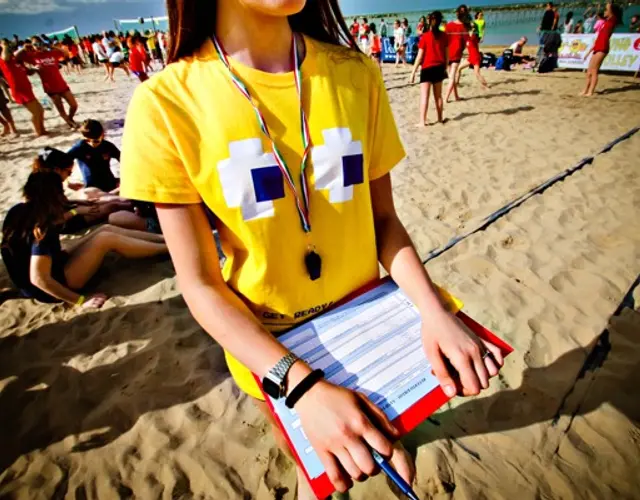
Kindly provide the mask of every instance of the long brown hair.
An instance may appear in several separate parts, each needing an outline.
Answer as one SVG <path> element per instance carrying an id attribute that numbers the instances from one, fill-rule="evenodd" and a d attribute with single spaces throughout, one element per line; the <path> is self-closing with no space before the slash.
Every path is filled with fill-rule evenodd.
<path id="1" fill-rule="evenodd" d="M 169 42 L 168 59 L 170 63 L 194 54 L 206 40 L 214 34 L 216 11 L 216 0 L 167 0 L 167 8 L 169 20 Z M 336 45 L 348 45 L 358 50 L 354 45 L 337 0 L 307 0 L 302 11 L 289 17 L 291 29 L 320 41 Z"/>
<path id="2" fill-rule="evenodd" d="M 2 246 L 11 248 L 16 241 L 27 241 L 32 237 L 37 241 L 41 241 L 46 235 L 49 229 L 64 218 L 65 206 L 65 197 L 61 177 L 53 171 L 41 171 L 31 173 L 23 189 L 23 195 L 26 202 L 11 211 L 11 217 L 6 219 L 2 229 Z"/>

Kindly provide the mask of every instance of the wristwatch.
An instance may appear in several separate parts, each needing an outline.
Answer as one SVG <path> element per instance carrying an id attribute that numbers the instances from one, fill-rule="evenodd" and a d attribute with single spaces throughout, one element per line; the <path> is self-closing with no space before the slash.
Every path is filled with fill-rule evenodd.
<path id="1" fill-rule="evenodd" d="M 286 397 L 286 377 L 289 370 L 298 359 L 296 355 L 290 352 L 281 359 L 265 376 L 262 381 L 264 391 L 271 397 L 275 399 L 280 399 Z"/>

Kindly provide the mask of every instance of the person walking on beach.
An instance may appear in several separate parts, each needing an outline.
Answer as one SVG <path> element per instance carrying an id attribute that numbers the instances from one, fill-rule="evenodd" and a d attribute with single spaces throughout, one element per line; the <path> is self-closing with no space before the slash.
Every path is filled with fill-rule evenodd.
<path id="1" fill-rule="evenodd" d="M 442 85 L 443 80 L 447 78 L 447 36 L 440 29 L 443 16 L 440 11 L 435 11 L 428 16 L 427 32 L 422 35 L 419 41 L 416 59 L 410 79 L 410 84 L 414 83 L 418 68 L 421 68 L 420 77 L 421 94 L 418 126 L 427 126 L 428 103 L 432 87 L 435 106 L 439 123 L 444 123 L 443 110 Z"/>
<path id="2" fill-rule="evenodd" d="M 598 76 L 599 70 L 610 49 L 610 39 L 617 25 L 622 23 L 622 10 L 618 5 L 610 2 L 606 4 L 604 16 L 606 20 L 603 27 L 599 31 L 593 46 L 589 50 L 583 59 L 585 60 L 592 54 L 587 71 L 586 76 L 585 88 L 579 95 L 589 97 L 593 95 L 598 82 Z"/>
<path id="3" fill-rule="evenodd" d="M 369 44 L 370 48 L 370 56 L 376 63 L 381 70 L 382 67 L 382 63 L 381 59 L 382 55 L 382 46 L 381 37 L 377 33 L 377 31 L 375 23 L 371 23 L 369 28 L 370 32 L 370 40 Z"/>
<path id="4" fill-rule="evenodd" d="M 369 55 L 369 31 L 370 29 L 367 18 L 362 18 L 362 22 L 359 26 L 359 44 L 361 49 L 363 53 Z"/>
<path id="5" fill-rule="evenodd" d="M 36 67 L 44 90 L 53 103 L 60 116 L 71 129 L 75 129 L 78 125 L 74 122 L 74 117 L 78 109 L 78 103 L 61 73 L 59 66 L 59 61 L 66 56 L 61 50 L 47 47 L 44 45 L 39 37 L 32 37 L 32 49 L 26 50 L 20 53 L 17 57 L 19 61 L 24 62 Z M 65 101 L 68 106 L 68 111 L 64 106 Z"/>
<path id="6" fill-rule="evenodd" d="M 9 276 L 24 298 L 33 298 L 44 303 L 63 302 L 75 306 L 87 308 L 100 308 L 106 302 L 107 296 L 98 292 L 86 297 L 80 292 L 100 268 L 106 255 L 112 251 L 126 258 L 143 258 L 166 253 L 167 249 L 162 236 L 138 231 L 133 231 L 111 226 L 105 226 L 74 242 L 64 251 L 60 241 L 59 224 L 64 221 L 67 212 L 61 177 L 54 172 L 35 172 L 30 174 L 23 190 L 24 202 L 14 206 L 9 211 L 3 224 L 1 254 Z"/>
<path id="7" fill-rule="evenodd" d="M 34 95 L 32 86 L 27 74 L 27 71 L 23 64 L 17 60 L 11 48 L 11 44 L 8 39 L 3 39 L 0 43 L 1 50 L 0 59 L 0 69 L 5 77 L 10 88 L 12 97 L 15 103 L 23 106 L 28 110 L 31 115 L 34 130 L 37 136 L 42 136 L 47 134 L 44 123 L 44 110 L 39 102 Z"/>
<path id="8" fill-rule="evenodd" d="M 143 82 L 149 79 L 148 75 L 146 72 L 146 67 L 149 61 L 149 57 L 144 48 L 144 45 L 142 39 L 138 33 L 128 39 L 129 47 L 129 68 L 134 75 L 142 82 Z"/>
<path id="9" fill-rule="evenodd" d="M 456 101 L 460 99 L 457 86 L 457 72 L 461 62 L 468 36 L 468 29 L 469 15 L 467 5 L 460 5 L 456 10 L 456 20 L 450 22 L 446 24 L 445 31 L 448 38 L 448 63 L 449 67 L 448 74 L 449 81 L 445 99 L 448 104 L 452 93 Z"/>
<path id="10" fill-rule="evenodd" d="M 405 30 L 402 26 L 400 20 L 396 20 L 394 23 L 394 49 L 396 53 L 396 61 L 395 66 L 397 69 L 402 61 L 402 67 L 406 66 L 406 47 Z"/>
<path id="11" fill-rule="evenodd" d="M 110 73 L 110 81 L 115 82 L 114 74 L 116 69 L 119 68 L 123 70 L 126 73 L 127 77 L 130 77 L 130 73 L 127 61 L 125 59 L 124 55 L 119 46 L 115 46 L 109 59 Z"/>
<path id="12" fill-rule="evenodd" d="M 106 74 L 105 80 L 108 80 L 110 77 L 110 71 L 109 58 L 107 54 L 106 49 L 101 41 L 99 36 L 97 35 L 93 37 L 92 47 L 96 59 L 96 63 L 104 66 Z"/>
<path id="13" fill-rule="evenodd" d="M 481 69 L 482 55 L 479 49 L 480 37 L 475 23 L 470 22 L 467 24 L 469 31 L 469 35 L 466 42 L 468 57 L 465 61 L 461 63 L 458 69 L 456 77 L 457 79 L 456 85 L 459 85 L 461 74 L 464 69 L 471 67 L 477 80 L 485 91 L 489 88 L 486 81 L 481 73 Z"/>
<path id="14" fill-rule="evenodd" d="M 239 387 L 251 396 L 270 421 L 278 443 L 286 454 L 290 450 L 271 414 L 253 374 L 279 380 L 265 390 L 278 400 L 297 388 L 302 393 L 295 406 L 304 433 L 337 490 L 345 492 L 355 480 L 377 473 L 369 446 L 386 456 L 404 479 L 411 484 L 414 472 L 407 453 L 392 445 L 399 435 L 382 411 L 366 397 L 322 379 L 307 379 L 313 370 L 302 360 L 297 360 L 277 338 L 277 334 L 310 317 L 308 313 L 335 302 L 378 278 L 380 262 L 424 315 L 422 336 L 428 357 L 446 395 L 454 396 L 457 390 L 445 358 L 460 375 L 463 394 L 478 394 L 503 363 L 499 349 L 476 338 L 443 306 L 394 207 L 390 171 L 405 156 L 379 69 L 369 58 L 348 46 L 352 39 L 335 0 L 264 2 L 257 0 L 232 0 L 193 3 L 182 0 L 168 0 L 171 37 L 168 68 L 136 89 L 127 114 L 122 147 L 121 196 L 155 203 L 184 297 L 196 321 L 225 349 L 229 369 Z M 213 211 L 227 261 L 222 272 L 204 206 Z M 301 469 L 297 468 L 299 500 L 316 499 Z M 313 176 L 307 171 L 311 159 Z"/>

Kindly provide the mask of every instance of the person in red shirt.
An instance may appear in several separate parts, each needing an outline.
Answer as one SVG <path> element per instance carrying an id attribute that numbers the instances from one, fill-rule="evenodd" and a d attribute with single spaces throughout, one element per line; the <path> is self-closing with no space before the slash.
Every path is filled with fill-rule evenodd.
<path id="1" fill-rule="evenodd" d="M 356 44 L 359 36 L 360 26 L 357 20 L 358 19 L 354 19 L 353 23 L 350 28 L 350 32 L 354 41 Z"/>
<path id="2" fill-rule="evenodd" d="M 468 58 L 459 66 L 456 77 L 456 86 L 459 85 L 461 74 L 464 69 L 471 67 L 474 71 L 475 76 L 480 83 L 483 89 L 488 89 L 487 82 L 481 74 L 481 69 L 482 55 L 479 49 L 480 38 L 478 26 L 473 22 L 469 22 L 467 25 L 469 35 L 467 39 L 467 44 Z"/>
<path id="3" fill-rule="evenodd" d="M 445 31 L 447 35 L 448 41 L 449 73 L 449 83 L 445 99 L 448 103 L 453 92 L 455 100 L 459 100 L 456 78 L 457 71 L 462 59 L 468 36 L 468 30 L 466 26 L 470 19 L 469 11 L 466 5 L 460 5 L 456 11 L 457 19 L 446 24 Z"/>
<path id="4" fill-rule="evenodd" d="M 149 62 L 149 57 L 145 49 L 141 36 L 137 34 L 128 38 L 129 56 L 129 68 L 134 75 L 142 82 L 146 81 L 149 78 L 146 72 L 146 67 Z"/>
<path id="5" fill-rule="evenodd" d="M 419 126 L 427 126 L 428 103 L 430 94 L 433 86 L 433 95 L 439 123 L 444 123 L 443 112 L 442 85 L 443 80 L 447 78 L 448 48 L 448 36 L 439 29 L 442 21 L 442 13 L 436 10 L 428 16 L 428 31 L 421 36 L 418 46 L 418 52 L 410 79 L 410 83 L 414 83 L 417 69 L 421 68 L 420 76 L 421 92 Z"/>
<path id="6" fill-rule="evenodd" d="M 605 23 L 598 33 L 594 44 L 584 57 L 585 61 L 591 53 L 593 53 L 587 69 L 585 87 L 579 96 L 585 96 L 589 97 L 593 95 L 598 82 L 598 76 L 599 70 L 604 60 L 609 52 L 609 41 L 617 25 L 621 23 L 622 19 L 622 11 L 619 6 L 611 2 L 606 4 L 605 13 Z"/>
<path id="7" fill-rule="evenodd" d="M 46 130 L 44 124 L 44 111 L 40 103 L 34 95 L 31 83 L 28 77 L 26 68 L 20 63 L 17 60 L 11 49 L 9 40 L 4 39 L 0 44 L 1 48 L 0 61 L 0 69 L 5 77 L 10 88 L 13 99 L 17 104 L 22 105 L 31 113 L 33 126 L 35 131 L 38 136 L 46 135 Z"/>
<path id="8" fill-rule="evenodd" d="M 78 126 L 73 119 L 78 108 L 78 104 L 75 98 L 61 74 L 59 67 L 59 61 L 67 56 L 60 49 L 51 49 L 45 46 L 39 37 L 33 37 L 32 41 L 34 49 L 21 53 L 18 59 L 36 67 L 41 80 L 44 91 L 50 97 L 62 119 L 66 122 L 69 127 L 73 129 L 77 128 Z M 69 107 L 68 112 L 65 108 L 62 100 L 66 101 Z"/>
<path id="9" fill-rule="evenodd" d="M 92 43 L 88 37 L 84 37 L 82 40 L 82 46 L 84 51 L 88 58 L 91 65 L 96 65 L 96 63 L 92 45 Z"/>
<path id="10" fill-rule="evenodd" d="M 377 64 L 381 68 L 382 44 L 380 36 L 377 33 L 377 29 L 375 23 L 371 23 L 369 27 L 369 34 L 370 44 L 369 42 L 370 50 L 370 56 Z"/>
<path id="11" fill-rule="evenodd" d="M 82 61 L 80 57 L 80 51 L 79 47 L 73 40 L 69 39 L 65 44 L 69 52 L 71 57 L 70 62 L 73 68 L 77 74 L 81 74 L 82 65 Z"/>

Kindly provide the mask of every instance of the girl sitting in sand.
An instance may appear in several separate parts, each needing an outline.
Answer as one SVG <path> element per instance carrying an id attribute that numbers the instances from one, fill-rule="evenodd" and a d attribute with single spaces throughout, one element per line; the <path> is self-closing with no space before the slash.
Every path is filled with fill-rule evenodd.
<path id="1" fill-rule="evenodd" d="M 440 30 L 443 14 L 439 11 L 435 11 L 428 16 L 428 31 L 421 36 L 418 46 L 418 52 L 410 79 L 410 83 L 414 83 L 418 68 L 421 68 L 420 76 L 421 92 L 419 126 L 427 125 L 427 117 L 429 97 L 433 86 L 433 95 L 439 123 L 444 123 L 443 112 L 442 85 L 443 80 L 447 78 L 447 35 Z"/>
<path id="2" fill-rule="evenodd" d="M 586 60 L 593 52 L 586 74 L 585 88 L 579 95 L 589 97 L 593 95 L 598 82 L 598 76 L 599 70 L 604 60 L 609 53 L 610 43 L 610 39 L 614 31 L 616 26 L 622 22 L 622 9 L 617 5 L 611 2 L 606 4 L 604 16 L 606 20 L 598 32 L 594 44 L 586 54 L 583 60 Z"/>
<path id="3" fill-rule="evenodd" d="M 106 254 L 110 252 L 115 252 L 127 258 L 143 258 L 165 253 L 167 249 L 162 236 L 108 226 L 104 226 L 85 237 L 74 240 L 64 251 L 60 241 L 59 224 L 64 220 L 67 207 L 60 176 L 53 172 L 35 172 L 30 174 L 23 191 L 25 201 L 10 209 L 3 224 L 1 255 L 10 277 L 23 296 L 45 302 L 65 302 L 72 305 L 97 308 L 101 307 L 108 298 L 103 294 L 97 293 L 86 296 L 80 292 L 100 267 Z"/>
<path id="4" fill-rule="evenodd" d="M 474 336 L 442 304 L 394 208 L 390 172 L 405 155 L 378 66 L 349 43 L 352 39 L 335 0 L 264 2 L 257 0 L 194 1 L 168 0 L 171 40 L 168 68 L 136 89 L 127 114 L 122 147 L 121 195 L 155 203 L 185 300 L 197 321 L 225 350 L 230 371 L 240 388 L 250 394 L 268 418 L 272 418 L 252 372 L 262 378 L 269 374 L 280 383 L 267 390 L 278 400 L 307 380 L 295 407 L 304 431 L 336 489 L 345 492 L 356 481 L 377 473 L 368 445 L 391 459 L 397 471 L 411 483 L 412 467 L 406 454 L 392 445 L 398 435 L 383 412 L 364 396 L 320 379 L 307 379 L 313 370 L 295 357 L 276 339 L 278 334 L 379 277 L 379 261 L 423 313 L 423 346 L 446 394 L 453 396 L 457 389 L 444 359 L 448 359 L 460 375 L 464 394 L 477 394 L 503 362 L 499 350 Z M 215 214 L 226 262 L 222 271 L 203 203 Z M 298 499 L 316 499 L 302 471 L 298 469 Z M 284 452 L 289 449 L 276 424 L 272 429 Z"/>
<path id="5" fill-rule="evenodd" d="M 82 199 L 66 199 L 65 204 L 67 208 L 63 222 L 58 229 L 61 234 L 74 234 L 85 230 L 95 225 L 109 221 L 110 224 L 132 229 L 146 230 L 148 224 L 145 218 L 140 217 L 136 214 L 134 205 L 131 201 L 91 188 L 87 188 L 69 183 L 70 189 L 75 190 L 81 193 Z M 63 183 L 68 180 L 72 173 L 74 165 L 74 158 L 70 155 L 54 148 L 45 147 L 34 161 L 32 168 L 34 172 L 52 172 L 57 174 L 61 179 Z"/>

